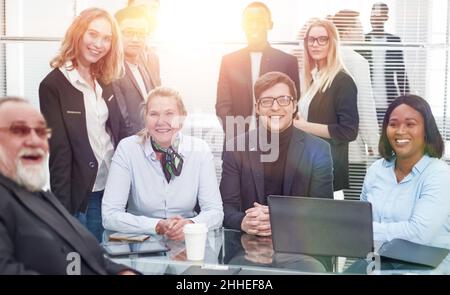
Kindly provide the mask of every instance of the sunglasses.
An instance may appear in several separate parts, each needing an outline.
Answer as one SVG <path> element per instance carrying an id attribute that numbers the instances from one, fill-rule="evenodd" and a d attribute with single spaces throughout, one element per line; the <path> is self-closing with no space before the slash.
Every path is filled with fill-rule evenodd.
<path id="1" fill-rule="evenodd" d="M 33 128 L 25 125 L 23 125 L 14 124 L 9 127 L 0 127 L 0 131 L 7 131 L 11 134 L 20 137 L 24 137 L 28 136 L 31 132 L 33 130 L 39 138 L 44 139 L 48 139 L 51 137 L 52 131 L 50 128 L 44 127 L 37 127 Z"/>

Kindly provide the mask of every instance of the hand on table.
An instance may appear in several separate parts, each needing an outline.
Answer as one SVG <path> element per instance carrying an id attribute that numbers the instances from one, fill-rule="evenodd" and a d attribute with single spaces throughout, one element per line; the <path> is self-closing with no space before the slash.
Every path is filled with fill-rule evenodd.
<path id="1" fill-rule="evenodd" d="M 269 210 L 268 206 L 262 205 L 256 202 L 255 202 L 253 207 L 246 210 L 246 214 L 241 224 L 241 229 L 245 232 L 252 235 L 265 236 L 270 236 L 271 234 L 270 219 L 269 214 Z"/>

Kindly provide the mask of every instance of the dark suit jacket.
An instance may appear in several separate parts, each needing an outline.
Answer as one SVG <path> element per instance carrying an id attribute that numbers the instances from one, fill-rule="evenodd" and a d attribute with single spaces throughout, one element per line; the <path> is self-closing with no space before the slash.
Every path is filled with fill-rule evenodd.
<path id="1" fill-rule="evenodd" d="M 309 107 L 308 114 L 308 122 L 324 124 L 328 125 L 328 129 L 332 139 L 324 139 L 330 144 L 333 161 L 334 175 L 333 187 L 335 191 L 347 188 L 349 184 L 348 175 L 348 146 L 349 142 L 355 140 L 358 134 L 359 118 L 357 106 L 357 88 L 352 78 L 342 71 L 337 74 L 330 87 L 324 92 L 318 92 L 312 100 Z"/>
<path id="2" fill-rule="evenodd" d="M 144 101 L 145 101 L 137 82 L 127 63 L 125 63 L 125 76 L 122 78 L 112 82 L 111 85 L 113 93 L 117 100 L 122 116 L 124 120 L 127 132 L 127 136 L 133 135 L 144 128 L 144 121 L 142 115 L 142 109 Z M 143 60 L 141 64 L 145 70 L 150 80 L 146 87 L 148 91 L 156 87 L 161 85 L 160 75 L 159 58 L 151 49 L 148 49 L 146 58 L 140 58 Z M 144 78 L 144 83 L 146 82 Z"/>
<path id="3" fill-rule="evenodd" d="M 73 87 L 60 70 L 56 68 L 49 73 L 40 84 L 39 88 L 40 108 L 49 126 L 53 130 L 50 142 L 50 156 L 49 161 L 51 190 L 71 214 L 86 210 L 89 197 L 94 184 L 99 164 L 96 159 L 90 144 L 87 131 L 84 101 L 82 92 Z M 107 123 L 107 130 L 111 136 L 113 144 L 115 147 L 121 139 L 126 136 L 124 125 L 116 100 L 110 91 L 108 87 L 104 87 L 103 95 L 109 111 L 109 117 Z"/>
<path id="4" fill-rule="evenodd" d="M 237 140 L 245 140 L 249 147 L 244 151 L 224 151 L 222 169 L 222 176 L 220 187 L 224 210 L 224 227 L 240 230 L 242 221 L 245 215 L 245 210 L 252 207 L 254 202 L 267 205 L 267 196 L 265 196 L 264 177 L 264 171 L 263 164 L 260 160 L 261 153 L 254 139 L 254 133 L 259 130 L 253 130 L 239 136 Z M 324 198 L 333 198 L 332 175 L 332 162 L 329 144 L 319 138 L 294 128 L 288 150 L 284 175 L 283 191 L 284 195 Z"/>
<path id="5" fill-rule="evenodd" d="M 104 252 L 93 235 L 88 232 L 76 219 L 69 214 L 53 194 L 41 191 L 37 193 L 32 193 L 0 174 L 0 274 L 14 274 L 18 275 L 31 274 L 67 274 L 67 268 L 72 269 L 69 264 L 74 260 L 67 256 L 71 251 L 80 254 L 80 266 L 81 274 L 116 274 L 121 271 L 130 268 L 112 262 L 104 257 Z"/>
<path id="6" fill-rule="evenodd" d="M 409 85 L 404 63 L 403 50 L 387 50 L 385 56 L 385 66 L 384 71 L 385 75 L 386 95 L 389 105 L 397 96 L 409 93 Z M 372 80 L 373 83 L 373 67 L 372 50 L 361 50 L 357 51 L 366 58 L 369 62 Z M 400 37 L 388 33 L 384 33 L 384 36 L 386 36 L 387 42 L 400 43 L 401 41 Z M 373 37 L 380 35 L 371 31 L 370 33 L 365 35 L 365 42 L 374 42 Z"/>
<path id="7" fill-rule="evenodd" d="M 217 116 L 221 119 L 224 130 L 226 130 L 225 116 L 242 116 L 246 118 L 252 114 L 254 102 L 253 93 L 250 52 L 248 48 L 244 48 L 224 56 L 221 65 L 217 91 L 216 112 Z M 285 73 L 294 81 L 298 95 L 300 92 L 300 87 L 297 58 L 280 50 L 267 46 L 262 55 L 260 67 L 260 76 L 268 72 L 277 71 Z M 235 131 L 234 136 L 240 135 Z M 248 124 L 245 131 L 248 131 Z"/>

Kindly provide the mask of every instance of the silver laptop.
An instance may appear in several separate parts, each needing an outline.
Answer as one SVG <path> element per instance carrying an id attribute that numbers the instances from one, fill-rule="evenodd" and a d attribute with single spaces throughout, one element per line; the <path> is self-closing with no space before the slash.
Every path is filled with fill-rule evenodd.
<path id="1" fill-rule="evenodd" d="M 365 258 L 369 252 L 373 251 L 372 209 L 369 202 L 302 197 L 280 196 L 272 195 L 268 197 L 268 202 L 274 250 L 278 252 L 299 253 L 310 255 L 323 255 Z"/>

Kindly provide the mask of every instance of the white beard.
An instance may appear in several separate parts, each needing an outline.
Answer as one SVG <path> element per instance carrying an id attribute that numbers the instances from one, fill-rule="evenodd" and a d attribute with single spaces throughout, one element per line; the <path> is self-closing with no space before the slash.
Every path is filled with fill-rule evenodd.
<path id="1" fill-rule="evenodd" d="M 48 156 L 45 156 L 45 159 L 40 164 L 30 165 L 23 165 L 21 161 L 18 161 L 17 166 L 16 175 L 14 180 L 20 185 L 24 186 L 24 187 L 33 192 L 35 192 L 43 189 L 47 182 L 47 175 L 46 171 L 47 169 L 46 165 Z"/>
<path id="2" fill-rule="evenodd" d="M 39 151 L 44 155 L 44 160 L 40 164 L 30 165 L 24 165 L 20 160 L 20 156 L 31 149 L 24 148 L 20 151 L 14 164 L 13 165 L 9 164 L 7 164 L 7 160 L 2 146 L 0 146 L 0 160 L 3 167 L 7 171 L 2 171 L 5 175 L 10 178 L 18 184 L 24 187 L 33 192 L 40 191 L 47 183 L 48 178 L 47 175 L 47 164 L 48 154 L 44 154 L 42 150 Z M 14 165 L 16 169 L 15 173 L 12 172 L 12 166 Z"/>

